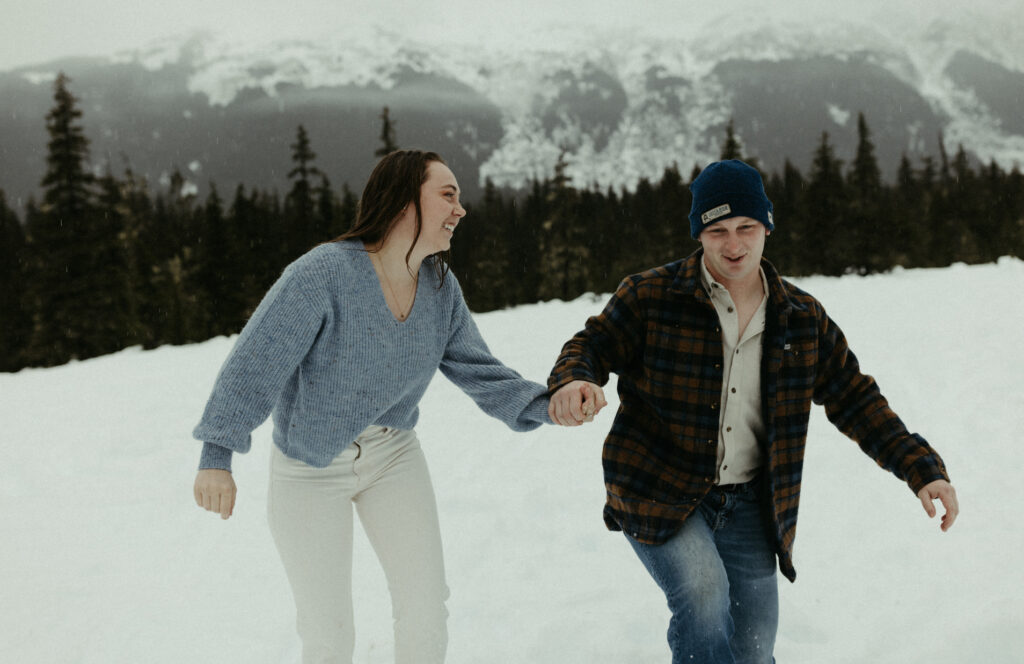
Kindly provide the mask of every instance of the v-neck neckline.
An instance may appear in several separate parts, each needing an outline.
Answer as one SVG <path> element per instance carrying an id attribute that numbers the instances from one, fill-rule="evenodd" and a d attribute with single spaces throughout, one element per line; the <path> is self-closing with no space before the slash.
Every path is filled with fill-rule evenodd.
<path id="1" fill-rule="evenodd" d="M 378 275 L 377 270 L 370 252 L 362 242 L 360 242 L 362 252 L 369 263 L 369 267 L 370 273 L 377 286 L 376 292 L 378 293 L 380 303 L 393 323 L 397 325 L 403 325 L 409 322 L 417 308 L 417 303 L 419 299 L 419 291 L 421 279 L 419 274 L 417 274 L 415 289 L 409 311 L 404 318 L 399 318 L 392 310 L 387 301 L 387 294 L 384 289 L 386 288 L 381 277 L 384 275 Z M 383 262 L 381 262 L 381 268 L 383 272 Z"/>

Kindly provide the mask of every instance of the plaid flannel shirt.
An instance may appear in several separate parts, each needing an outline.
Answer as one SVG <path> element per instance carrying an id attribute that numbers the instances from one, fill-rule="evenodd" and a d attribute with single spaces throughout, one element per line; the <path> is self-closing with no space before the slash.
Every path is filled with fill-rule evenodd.
<path id="1" fill-rule="evenodd" d="M 700 278 L 701 249 L 687 258 L 625 278 L 600 315 L 589 318 L 584 329 L 565 344 L 547 383 L 552 391 L 578 378 L 604 386 L 611 372 L 618 374 L 619 408 L 602 450 L 606 490 L 605 521 L 610 530 L 623 530 L 641 543 L 660 544 L 671 538 L 715 483 L 723 375 L 720 321 Z M 824 405 L 828 419 L 880 465 L 906 482 L 915 493 L 931 481 L 948 478 L 941 458 L 921 436 L 909 433 L 870 377 L 863 374 L 842 333 L 815 298 L 783 279 L 766 259 L 761 261 L 769 286 L 762 358 L 762 408 L 767 438 L 763 442 L 771 519 L 781 572 L 792 581 L 795 577 L 792 555 L 800 493 L 802 467 L 811 403 Z"/>

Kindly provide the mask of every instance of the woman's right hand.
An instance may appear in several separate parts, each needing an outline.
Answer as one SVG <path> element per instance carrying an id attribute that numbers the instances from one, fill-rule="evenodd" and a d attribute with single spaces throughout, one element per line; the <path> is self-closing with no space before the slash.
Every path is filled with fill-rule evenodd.
<path id="1" fill-rule="evenodd" d="M 237 492 L 236 486 L 230 471 L 218 469 L 200 469 L 197 474 L 194 486 L 194 495 L 197 505 L 211 512 L 219 512 L 223 520 L 229 518 L 232 514 Z"/>

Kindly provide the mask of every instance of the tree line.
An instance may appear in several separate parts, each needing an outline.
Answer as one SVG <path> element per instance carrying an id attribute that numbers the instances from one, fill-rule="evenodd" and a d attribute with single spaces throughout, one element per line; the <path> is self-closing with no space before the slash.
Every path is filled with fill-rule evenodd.
<path id="1" fill-rule="evenodd" d="M 312 246 L 342 234 L 354 220 L 358 200 L 346 184 L 337 190 L 317 165 L 310 137 L 300 124 L 292 148 L 287 194 L 239 186 L 225 197 L 212 182 L 202 201 L 177 170 L 167 185 L 156 188 L 129 168 L 96 176 L 87 168 L 89 142 L 80 125 L 81 112 L 63 73 L 54 83 L 54 104 L 45 119 L 49 137 L 41 200 L 29 199 L 22 221 L 0 195 L 0 371 L 14 371 L 27 366 L 50 366 L 110 353 L 127 347 L 190 343 L 237 332 L 284 267 Z M 944 150 L 915 164 L 903 156 L 895 183 L 883 182 L 865 117 L 859 115 L 857 150 L 848 164 L 836 155 L 827 132 L 823 132 L 806 175 L 787 159 L 781 173 L 766 173 L 766 190 L 775 207 L 776 227 L 765 253 L 787 275 L 870 273 L 893 268 L 988 262 L 1004 255 L 1024 256 L 1024 177 L 1016 165 L 1009 173 L 995 163 L 976 165 L 961 146 L 951 158 Z M 550 178 L 536 179 L 524 190 L 500 189 L 487 180 L 479 200 L 465 203 L 470 214 L 453 243 L 450 262 L 472 309 L 479 312 L 548 299 L 572 299 L 585 292 L 611 292 L 623 276 L 682 257 L 698 246 L 688 235 L 689 183 L 700 171 L 696 165 L 686 178 L 674 164 L 656 181 L 641 179 L 632 190 L 573 187 L 563 155 Z M 730 122 L 720 156 L 758 163 L 744 152 Z M 394 124 L 384 108 L 379 155 L 396 148 Z"/>

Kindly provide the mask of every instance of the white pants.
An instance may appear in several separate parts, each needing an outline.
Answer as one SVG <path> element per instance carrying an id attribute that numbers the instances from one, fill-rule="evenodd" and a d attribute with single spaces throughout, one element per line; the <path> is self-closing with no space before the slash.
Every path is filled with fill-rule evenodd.
<path id="1" fill-rule="evenodd" d="M 303 664 L 352 664 L 354 637 L 351 574 L 353 523 L 352 504 L 384 570 L 392 600 L 396 664 L 432 664 L 444 661 L 447 644 L 447 591 L 435 497 L 422 449 L 413 431 L 370 426 L 326 468 L 319 469 L 290 458 L 274 447 L 271 460 L 268 514 L 271 531 L 291 585 L 297 609 L 297 629 L 303 645 Z"/>

